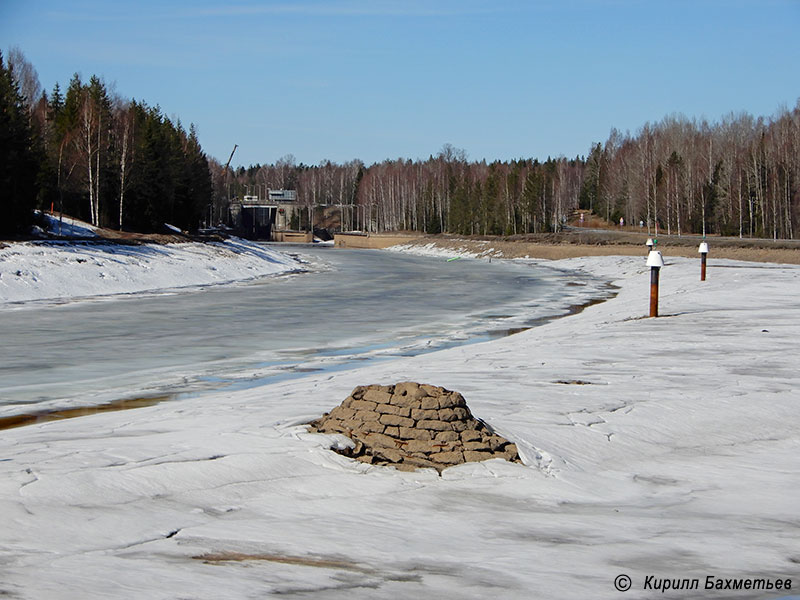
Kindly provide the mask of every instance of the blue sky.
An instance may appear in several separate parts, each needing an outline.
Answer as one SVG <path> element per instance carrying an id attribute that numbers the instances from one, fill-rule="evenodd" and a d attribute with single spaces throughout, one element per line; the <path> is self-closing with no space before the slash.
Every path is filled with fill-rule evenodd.
<path id="1" fill-rule="evenodd" d="M 100 76 L 121 95 L 160 106 L 166 114 L 196 125 L 205 152 L 224 162 L 236 143 L 235 165 L 270 163 L 289 153 L 305 164 L 361 158 L 368 164 L 390 158 L 426 158 L 448 143 L 465 150 L 471 160 L 586 155 L 592 142 L 605 141 L 612 127 L 632 132 L 673 112 L 714 121 L 733 111 L 768 117 L 781 107 L 794 107 L 800 95 L 800 0 L 541 0 L 460 0 L 200 1 L 0 0 L 0 50 L 19 46 L 38 71 L 43 87 L 49 91 L 57 81 L 65 89 L 73 73 Z"/>

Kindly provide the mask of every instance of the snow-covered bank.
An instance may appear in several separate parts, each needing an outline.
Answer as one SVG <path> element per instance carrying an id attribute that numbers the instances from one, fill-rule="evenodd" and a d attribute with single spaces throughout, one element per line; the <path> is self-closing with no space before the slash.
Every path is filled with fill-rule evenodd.
<path id="1" fill-rule="evenodd" d="M 386 248 L 387 251 L 407 253 L 423 256 L 454 258 L 502 258 L 504 254 L 494 248 L 490 242 L 472 240 L 468 241 L 450 240 L 448 245 L 432 242 L 424 244 L 420 243 L 400 244 Z"/>
<path id="2" fill-rule="evenodd" d="M 133 293 L 231 282 L 278 274 L 303 268 L 302 264 L 290 256 L 242 239 L 232 238 L 223 242 L 131 245 L 106 242 L 50 241 L 12 243 L 0 248 L 0 305 L 38 300 L 60 300 L 94 296 Z"/>
<path id="3" fill-rule="evenodd" d="M 643 258 L 603 257 L 559 261 L 557 268 L 578 268 L 613 280 L 621 287 L 617 297 L 580 313 L 507 338 L 340 372 L 318 374 L 239 392 L 4 431 L 0 443 L 0 593 L 13 598 L 250 598 L 282 593 L 304 597 L 361 599 L 411 597 L 462 598 L 776 598 L 795 593 L 800 582 L 800 509 L 796 498 L 800 473 L 800 401 L 796 360 L 800 321 L 800 267 L 711 261 L 708 280 L 700 284 L 698 260 L 668 259 L 661 277 L 661 319 L 647 319 L 649 279 Z M 340 403 L 356 384 L 424 381 L 462 392 L 474 414 L 517 443 L 526 465 L 492 461 L 433 472 L 403 473 L 353 462 L 326 449 L 328 437 L 307 434 L 301 424 Z M 792 591 L 705 591 L 707 578 L 792 580 Z M 643 589 L 648 578 L 699 581 L 699 590 L 667 592 Z M 632 578 L 632 590 L 622 595 L 613 584 L 622 573 Z"/>
<path id="4" fill-rule="evenodd" d="M 98 238 L 98 228 L 84 221 L 64 215 L 55 216 L 55 214 L 45 213 L 38 211 L 35 211 L 37 219 L 45 228 L 49 234 L 65 238 Z M 37 225 L 33 230 L 43 232 Z"/>

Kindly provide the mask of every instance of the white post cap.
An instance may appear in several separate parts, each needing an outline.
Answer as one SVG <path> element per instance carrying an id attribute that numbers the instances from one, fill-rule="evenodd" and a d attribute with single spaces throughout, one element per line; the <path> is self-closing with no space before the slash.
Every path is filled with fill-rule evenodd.
<path id="1" fill-rule="evenodd" d="M 651 247 L 654 245 L 653 240 L 650 238 L 649 237 L 645 244 L 646 246 Z"/>
<path id="2" fill-rule="evenodd" d="M 702 242 L 699 246 L 698 252 L 702 254 L 707 254 L 709 251 L 708 243 L 706 242 Z"/>
<path id="3" fill-rule="evenodd" d="M 646 266 L 651 267 L 660 268 L 664 266 L 663 258 L 661 252 L 656 250 L 651 250 L 648 255 Z"/>

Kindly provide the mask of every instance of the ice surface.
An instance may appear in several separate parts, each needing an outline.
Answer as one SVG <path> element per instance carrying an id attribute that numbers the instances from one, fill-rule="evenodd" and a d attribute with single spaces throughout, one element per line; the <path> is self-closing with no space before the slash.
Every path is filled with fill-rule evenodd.
<path id="1" fill-rule="evenodd" d="M 777 598 L 787 593 L 643 592 L 644 577 L 782 577 L 800 581 L 800 458 L 797 353 L 800 267 L 712 261 L 706 283 L 699 282 L 699 260 L 670 258 L 665 250 L 659 319 L 646 319 L 650 279 L 643 258 L 600 257 L 562 260 L 555 265 L 613 279 L 620 288 L 617 297 L 576 314 L 510 337 L 410 358 L 398 358 L 351 370 L 316 375 L 208 397 L 193 403 L 174 403 L 4 431 L 0 443 L 0 594 L 13 598 L 249 598 L 283 594 L 323 598 L 645 598 L 650 597 Z M 423 381 L 461 391 L 473 412 L 520 446 L 526 465 L 492 461 L 447 469 L 441 478 L 431 471 L 407 473 L 355 463 L 326 449 L 333 439 L 306 433 L 302 423 L 337 405 L 357 384 Z M 624 572 L 634 580 L 626 596 L 614 589 L 614 578 Z"/>
<path id="2" fill-rule="evenodd" d="M 0 418 L 33 410 L 70 408 L 130 398 L 196 393 L 210 389 L 252 387 L 277 378 L 300 377 L 310 371 L 335 371 L 368 361 L 417 354 L 501 335 L 567 312 L 571 306 L 608 293 L 601 279 L 578 278 L 551 268 L 508 261 L 463 260 L 444 266 L 438 259 L 366 250 L 337 250 L 308 246 L 281 246 L 303 261 L 308 273 L 258 279 L 236 284 L 69 301 L 61 303 L 22 302 L 9 305 L 18 309 L 37 308 L 22 315 L 19 310 L 0 311 L 0 332 L 5 343 L 0 348 Z"/>

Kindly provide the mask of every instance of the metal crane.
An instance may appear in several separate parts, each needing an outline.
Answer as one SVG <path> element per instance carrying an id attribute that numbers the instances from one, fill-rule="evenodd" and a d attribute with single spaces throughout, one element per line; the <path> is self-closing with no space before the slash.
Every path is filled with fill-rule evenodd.
<path id="1" fill-rule="evenodd" d="M 229 166 L 233 156 L 238 146 L 239 145 L 235 144 L 233 149 L 227 162 L 224 168 L 224 172 L 225 172 L 227 176 L 227 170 Z"/>
<path id="2" fill-rule="evenodd" d="M 228 198 L 227 198 L 230 203 L 230 192 L 228 184 L 228 169 L 234 154 L 239 145 L 235 144 L 227 162 L 224 168 L 226 189 Z"/>
<path id="3" fill-rule="evenodd" d="M 226 188 L 226 199 L 229 205 L 230 203 L 230 193 L 228 175 L 228 170 L 232 159 L 235 152 L 238 147 L 235 143 L 233 149 L 223 169 L 224 177 L 224 184 Z M 209 221 L 208 226 L 211 227 L 212 225 L 212 204 L 209 207 Z"/>

